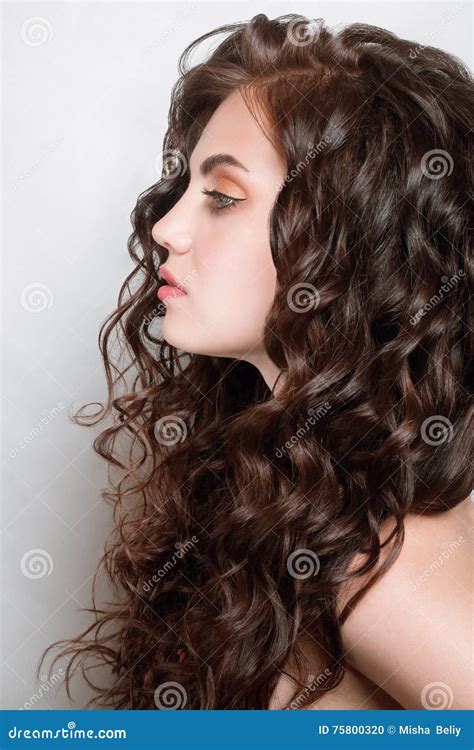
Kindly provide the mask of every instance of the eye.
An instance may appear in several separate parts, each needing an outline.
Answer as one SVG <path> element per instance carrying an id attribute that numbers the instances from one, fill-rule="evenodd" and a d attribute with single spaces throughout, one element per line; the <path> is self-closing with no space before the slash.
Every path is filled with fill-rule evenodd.
<path id="1" fill-rule="evenodd" d="M 218 204 L 210 207 L 210 209 L 213 214 L 218 214 L 224 211 L 229 210 L 235 207 L 237 202 L 243 201 L 247 199 L 243 198 L 233 198 L 215 190 L 210 191 L 206 189 L 202 189 L 202 193 L 212 198 Z"/>

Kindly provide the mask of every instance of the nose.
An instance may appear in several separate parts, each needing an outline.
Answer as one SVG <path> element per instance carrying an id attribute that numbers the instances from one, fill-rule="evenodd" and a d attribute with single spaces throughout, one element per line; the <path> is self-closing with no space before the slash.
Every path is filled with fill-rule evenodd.
<path id="1" fill-rule="evenodd" d="M 171 253 L 185 253 L 191 248 L 191 237 L 189 233 L 182 228 L 173 223 L 173 221 L 168 214 L 154 225 L 152 229 L 152 237 L 158 244 L 166 248 Z"/>

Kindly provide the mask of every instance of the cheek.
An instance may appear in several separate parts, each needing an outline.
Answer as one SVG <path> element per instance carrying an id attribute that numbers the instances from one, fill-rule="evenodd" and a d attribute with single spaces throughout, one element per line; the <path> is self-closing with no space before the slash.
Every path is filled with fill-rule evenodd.
<path id="1" fill-rule="evenodd" d="M 197 273 L 195 286 L 198 291 L 199 306 L 204 305 L 214 315 L 222 315 L 228 319 L 234 316 L 241 321 L 245 318 L 257 316 L 258 322 L 268 311 L 274 298 L 276 283 L 276 270 L 274 266 L 268 237 L 264 235 L 259 237 L 250 231 L 242 231 L 242 222 L 239 222 L 240 235 L 237 240 L 228 231 L 225 238 L 218 242 L 215 237 L 211 245 L 207 247 L 205 253 L 199 253 L 196 261 Z"/>
<path id="2" fill-rule="evenodd" d="M 199 241 L 195 240 L 192 256 L 193 279 L 190 285 L 191 296 L 181 302 L 180 298 L 171 303 L 163 324 L 163 336 L 172 344 L 185 351 L 234 357 L 238 357 L 256 347 L 262 339 L 265 319 L 273 303 L 276 285 L 276 270 L 273 263 L 269 240 L 262 228 L 258 237 L 259 224 L 240 220 L 232 228 L 228 221 L 214 228 L 212 235 L 206 232 L 206 240 L 201 230 Z"/>

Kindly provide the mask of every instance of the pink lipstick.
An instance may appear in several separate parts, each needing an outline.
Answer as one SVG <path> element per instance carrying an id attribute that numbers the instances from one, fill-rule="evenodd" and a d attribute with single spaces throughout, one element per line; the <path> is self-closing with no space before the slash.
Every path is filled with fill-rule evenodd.
<path id="1" fill-rule="evenodd" d="M 186 296 L 186 292 L 185 292 L 174 286 L 166 285 L 159 288 L 157 294 L 158 299 L 162 301 L 169 298 Z"/>
<path id="2" fill-rule="evenodd" d="M 173 297 L 178 297 L 185 296 L 187 293 L 183 286 L 178 282 L 168 269 L 162 267 L 159 272 L 161 277 L 170 284 L 162 286 L 158 289 L 157 296 L 161 301 Z"/>

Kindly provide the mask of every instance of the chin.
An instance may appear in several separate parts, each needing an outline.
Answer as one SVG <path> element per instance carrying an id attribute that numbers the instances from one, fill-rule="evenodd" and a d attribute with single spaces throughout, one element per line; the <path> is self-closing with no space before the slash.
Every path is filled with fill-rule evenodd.
<path id="1" fill-rule="evenodd" d="M 162 336 L 168 345 L 172 346 L 184 352 L 191 354 L 208 354 L 206 350 L 202 351 L 201 348 L 196 346 L 197 340 L 197 336 L 193 336 L 193 332 L 188 318 L 183 322 L 172 321 L 169 317 L 169 312 L 167 311 L 161 327 Z"/>
<path id="2" fill-rule="evenodd" d="M 181 331 L 181 336 L 179 330 L 181 326 L 177 325 L 168 319 L 170 314 L 168 310 L 162 323 L 162 336 L 168 344 L 174 347 L 188 351 L 187 346 L 190 343 L 189 338 L 189 334 L 185 331 Z"/>

